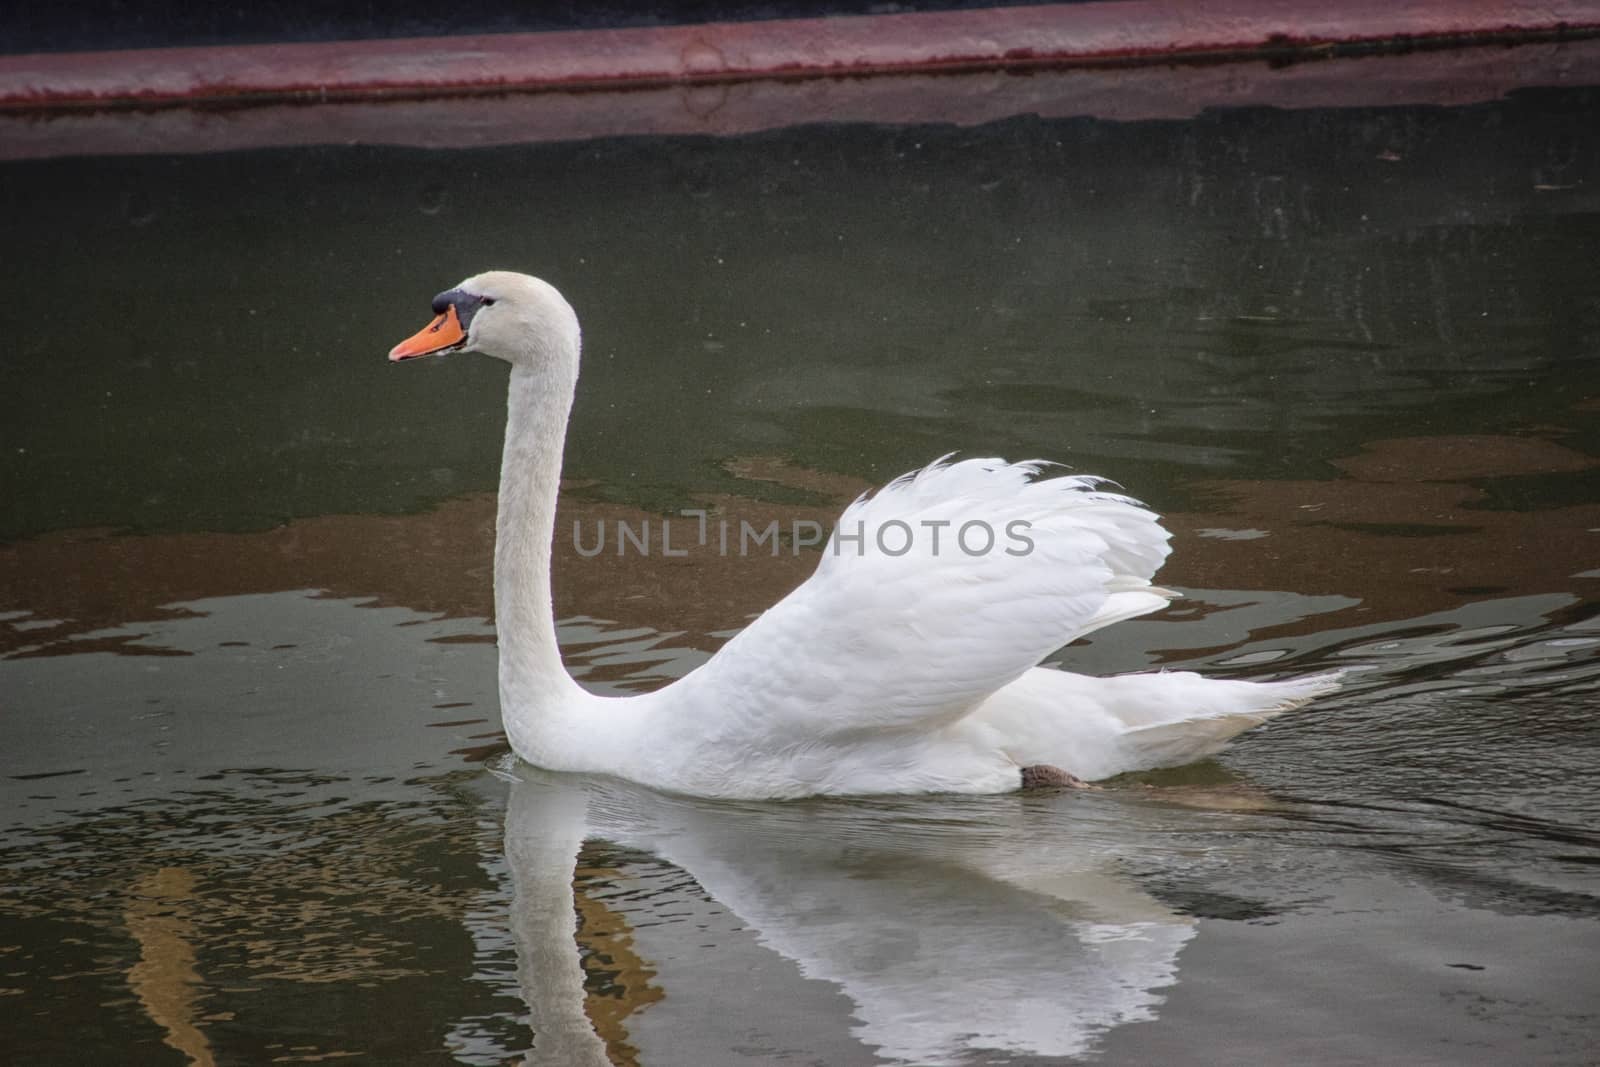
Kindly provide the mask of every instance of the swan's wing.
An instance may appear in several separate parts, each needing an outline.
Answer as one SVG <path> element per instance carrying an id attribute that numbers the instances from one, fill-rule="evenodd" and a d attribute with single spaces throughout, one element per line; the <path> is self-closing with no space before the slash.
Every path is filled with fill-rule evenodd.
<path id="1" fill-rule="evenodd" d="M 939 461 L 855 502 L 844 513 L 813 576 L 739 634 L 684 682 L 717 702 L 722 727 L 741 723 L 774 742 L 789 734 L 798 743 L 937 725 L 960 718 L 986 697 L 1086 631 L 1159 608 L 1172 595 L 1149 584 L 1168 552 L 1168 534 L 1150 511 L 1124 496 L 1101 490 L 1102 480 L 1085 476 L 1039 477 L 1046 464 L 971 458 L 960 462 Z"/>

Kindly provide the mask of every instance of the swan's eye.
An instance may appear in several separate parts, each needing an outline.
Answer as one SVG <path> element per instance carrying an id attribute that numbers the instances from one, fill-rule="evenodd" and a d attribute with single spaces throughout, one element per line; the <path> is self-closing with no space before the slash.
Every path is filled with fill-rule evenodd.
<path id="1" fill-rule="evenodd" d="M 495 302 L 495 298 L 491 297 L 483 297 L 480 303 L 484 306 L 492 306 Z"/>

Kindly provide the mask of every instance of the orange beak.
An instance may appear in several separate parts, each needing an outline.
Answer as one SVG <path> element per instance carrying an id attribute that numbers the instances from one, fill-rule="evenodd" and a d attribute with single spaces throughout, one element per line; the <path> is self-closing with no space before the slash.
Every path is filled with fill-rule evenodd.
<path id="1" fill-rule="evenodd" d="M 454 305 L 450 305 L 446 311 L 417 333 L 396 345 L 389 353 L 389 360 L 396 362 L 429 354 L 449 348 L 464 341 L 466 336 L 462 328 Z"/>

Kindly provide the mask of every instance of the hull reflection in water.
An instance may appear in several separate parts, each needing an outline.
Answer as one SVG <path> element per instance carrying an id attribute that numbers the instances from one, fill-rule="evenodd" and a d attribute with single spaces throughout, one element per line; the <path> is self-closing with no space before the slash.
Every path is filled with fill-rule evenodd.
<path id="1" fill-rule="evenodd" d="M 928 800 L 733 804 L 664 797 L 621 782 L 552 775 L 518 764 L 514 771 L 505 836 L 520 984 L 537 1038 L 530 1064 L 605 1064 L 613 1061 L 587 1015 L 573 900 L 574 867 L 585 840 L 647 851 L 693 877 L 712 900 L 736 915 L 766 949 L 791 962 L 805 978 L 830 983 L 849 1000 L 862 1059 L 924 1064 L 964 1062 L 978 1051 L 1057 1057 L 1083 1055 L 1114 1026 L 1154 1018 L 1165 988 L 1176 981 L 1178 953 L 1193 934 L 1193 924 L 1118 875 L 1096 836 L 1063 816 L 1055 798 L 961 798 L 930 807 Z M 709 955 L 656 963 L 668 1005 L 679 995 L 708 1000 L 688 1007 L 701 1021 L 715 1017 L 728 989 L 754 977 Z"/>

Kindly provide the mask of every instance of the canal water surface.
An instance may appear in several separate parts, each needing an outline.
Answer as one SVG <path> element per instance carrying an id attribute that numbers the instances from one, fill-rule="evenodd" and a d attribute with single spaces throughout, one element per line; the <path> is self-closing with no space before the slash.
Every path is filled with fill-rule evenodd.
<path id="1" fill-rule="evenodd" d="M 15 1064 L 357 1062 L 389 1064 L 1592 1063 L 1600 1020 L 1600 416 L 1600 93 L 1566 89 L 1460 108 L 1214 112 L 1163 123 L 1016 118 L 975 127 L 818 126 L 731 138 L 634 138 L 458 150 L 323 146 L 177 156 L 73 157 L 0 163 L 6 352 L 0 359 L 0 1057 Z M 490 266 L 532 271 L 562 287 L 585 321 L 585 352 L 557 536 L 555 602 L 571 670 L 601 692 L 641 691 L 682 675 L 805 575 L 818 556 L 789 538 L 753 551 L 617 552 L 617 523 L 693 540 L 692 508 L 738 524 L 826 522 L 858 492 L 946 452 L 1048 458 L 1113 478 L 1167 517 L 1176 550 L 1161 579 L 1185 595 L 1164 613 L 1096 633 L 1051 660 L 1091 674 L 1175 667 L 1254 679 L 1349 667 L 1345 691 L 1245 737 L 1217 761 L 1057 795 L 717 804 L 540 772 L 511 758 L 498 722 L 489 559 L 503 402 L 503 367 L 466 357 L 392 368 L 384 353 L 426 320 L 430 295 Z"/>

